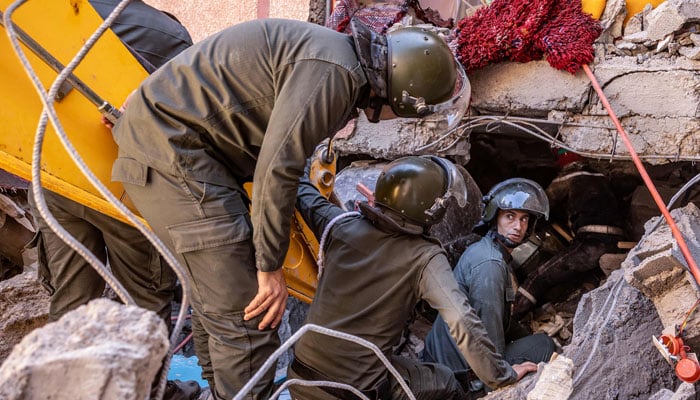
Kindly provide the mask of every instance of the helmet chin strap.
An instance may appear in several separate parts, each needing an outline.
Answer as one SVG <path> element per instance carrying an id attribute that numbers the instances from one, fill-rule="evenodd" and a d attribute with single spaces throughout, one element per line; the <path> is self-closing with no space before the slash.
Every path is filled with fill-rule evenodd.
<path id="1" fill-rule="evenodd" d="M 510 249 L 513 249 L 519 246 L 522 243 L 517 243 L 498 233 L 497 228 L 498 227 L 492 227 L 490 231 L 491 235 L 495 238 L 505 246 Z"/>
<path id="2" fill-rule="evenodd" d="M 369 106 L 367 107 L 372 109 L 372 114 L 370 117 L 368 114 L 368 121 L 372 123 L 379 123 L 382 110 L 384 105 L 387 104 L 385 100 L 375 95 L 375 96 L 371 97 L 369 101 Z"/>

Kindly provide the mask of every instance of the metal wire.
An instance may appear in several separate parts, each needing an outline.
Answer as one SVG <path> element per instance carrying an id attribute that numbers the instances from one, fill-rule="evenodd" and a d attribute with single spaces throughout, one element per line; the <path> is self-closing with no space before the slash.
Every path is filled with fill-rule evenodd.
<path id="1" fill-rule="evenodd" d="M 185 315 L 188 305 L 189 280 L 182 267 L 157 236 L 104 186 L 86 165 L 68 138 L 53 106 L 60 86 L 75 69 L 101 36 L 110 26 L 131 0 L 122 0 L 85 43 L 73 59 L 59 74 L 47 92 L 20 46 L 11 16 L 18 7 L 26 2 L 26 0 L 17 0 L 8 7 L 3 17 L 7 35 L 17 56 L 34 86 L 44 106 L 37 129 L 33 150 L 32 167 L 32 188 L 40 215 L 47 221 L 47 225 L 65 242 L 88 262 L 114 291 L 125 304 L 135 304 L 129 294 L 102 263 L 87 248 L 68 233 L 55 219 L 48 209 L 41 188 L 41 153 L 47 122 L 51 122 L 62 144 L 80 170 L 101 195 L 125 216 L 156 248 L 172 268 L 180 281 L 183 291 L 182 304 L 178 318 L 170 338 L 171 348 L 176 344 L 185 319 Z M 172 354 L 170 351 L 163 362 L 161 377 L 155 399 L 162 399 L 164 392 L 170 360 Z"/>
<path id="2" fill-rule="evenodd" d="M 359 337 L 313 324 L 307 324 L 303 326 L 275 351 L 265 362 L 258 371 L 233 398 L 233 400 L 242 400 L 276 361 L 279 356 L 283 354 L 302 336 L 307 332 L 312 331 L 329 336 L 349 341 L 371 349 L 388 369 L 395 378 L 407 395 L 410 400 L 416 400 L 411 390 L 395 368 L 377 346 L 373 343 Z"/>
<path id="3" fill-rule="evenodd" d="M 464 137 L 463 133 L 468 129 L 486 125 L 494 128 L 486 130 L 493 133 L 496 127 L 490 124 L 503 124 L 551 144 L 552 145 L 578 154 L 590 158 L 602 158 L 607 157 L 611 160 L 633 160 L 632 155 L 616 155 L 617 134 L 612 131 L 611 140 L 611 151 L 607 153 L 584 151 L 574 148 L 558 138 L 559 133 L 553 136 L 535 123 L 557 125 L 561 127 L 570 126 L 577 126 L 610 130 L 616 130 L 608 126 L 589 124 L 574 123 L 562 121 L 539 120 L 541 119 L 503 115 L 480 115 L 466 120 L 466 122 L 449 130 L 433 141 L 416 148 L 418 152 L 432 147 L 458 132 L 457 137 L 447 148 L 451 147 L 456 142 Z M 673 154 L 659 154 L 637 155 L 644 160 L 700 161 L 700 155 L 688 155 L 682 156 L 677 152 Z"/>

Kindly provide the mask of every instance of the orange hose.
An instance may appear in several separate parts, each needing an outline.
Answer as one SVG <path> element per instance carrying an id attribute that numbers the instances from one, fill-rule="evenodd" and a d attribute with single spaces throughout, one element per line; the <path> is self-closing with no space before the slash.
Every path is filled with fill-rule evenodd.
<path id="1" fill-rule="evenodd" d="M 627 135 L 616 116 L 600 86 L 596 78 L 588 65 L 584 64 L 583 68 L 591 82 L 605 108 L 616 127 L 635 165 L 654 200 L 668 224 L 671 230 L 673 236 L 676 240 L 683 256 L 688 264 L 690 271 L 697 283 L 700 284 L 700 271 L 688 248 L 686 243 L 660 195 L 633 147 Z"/>

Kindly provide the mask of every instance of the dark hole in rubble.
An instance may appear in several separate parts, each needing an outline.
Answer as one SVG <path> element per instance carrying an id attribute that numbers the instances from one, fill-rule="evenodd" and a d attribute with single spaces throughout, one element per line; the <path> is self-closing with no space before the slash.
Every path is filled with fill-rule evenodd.
<path id="1" fill-rule="evenodd" d="M 619 268 L 626 255 L 644 233 L 644 223 L 660 214 L 632 161 L 585 158 L 581 161 L 593 171 L 604 175 L 608 178 L 622 216 L 624 236 L 619 239 L 616 249 L 601 256 L 597 267 L 584 273 L 574 274 L 567 280 L 548 289 L 543 296 L 546 302 L 542 302 L 518 321 L 522 327 L 531 331 L 544 331 L 554 338 L 562 347 L 570 344 L 573 332 L 573 320 L 579 301 L 584 294 L 603 284 L 612 271 Z M 546 189 L 561 169 L 556 162 L 556 151 L 549 143 L 519 134 L 503 134 L 473 133 L 471 137 L 470 162 L 464 165 L 484 195 L 495 184 L 511 177 L 522 177 L 534 180 Z M 514 273 L 521 284 L 543 264 L 571 246 L 565 209 L 566 203 L 552 209 L 549 221 L 539 221 L 534 234 L 529 240 L 514 251 Z M 644 164 L 666 204 L 692 178 L 700 172 L 700 166 L 689 162 L 678 162 L 657 165 Z M 420 304 L 417 317 L 406 336 L 402 351 L 405 355 L 416 356 L 422 349 L 422 341 L 429 330 L 437 313 L 425 304 Z M 691 188 L 673 204 L 672 209 L 684 206 L 691 201 L 700 204 L 700 188 Z M 352 156 L 340 160 L 339 170 L 345 165 L 362 157 Z M 608 204 L 591 204 L 603 213 Z M 459 255 L 448 257 L 454 266 Z"/>

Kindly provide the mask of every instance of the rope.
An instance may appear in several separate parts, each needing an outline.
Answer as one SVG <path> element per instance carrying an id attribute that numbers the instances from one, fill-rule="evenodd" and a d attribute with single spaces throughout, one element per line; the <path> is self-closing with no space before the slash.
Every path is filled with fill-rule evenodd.
<path id="1" fill-rule="evenodd" d="M 338 215 L 331 220 L 326 226 L 322 234 L 321 238 L 319 242 L 319 251 L 317 259 L 318 271 L 318 279 L 320 280 L 323 271 L 325 254 L 324 248 L 327 237 L 332 227 L 339 221 L 347 217 L 353 216 L 357 216 L 361 215 L 360 212 L 354 211 L 350 211 Z"/>
<path id="2" fill-rule="evenodd" d="M 637 154 L 628 136 L 615 114 L 600 86 L 595 76 L 588 65 L 584 63 L 583 68 L 590 80 L 601 101 L 617 129 L 635 165 L 657 206 L 660 210 L 666 220 L 677 243 L 688 265 L 688 267 L 696 282 L 700 285 L 700 270 L 695 262 L 681 233 L 659 193 Z"/>
<path id="3" fill-rule="evenodd" d="M 48 209 L 41 188 L 41 153 L 47 122 L 51 122 L 62 144 L 80 170 L 97 190 L 106 199 L 116 208 L 143 234 L 147 237 L 173 269 L 183 288 L 182 304 L 178 318 L 170 338 L 171 348 L 176 344 L 183 325 L 188 304 L 189 281 L 182 267 L 157 236 L 104 186 L 86 165 L 68 138 L 53 106 L 60 86 L 73 71 L 96 42 L 128 4 L 131 0 L 122 0 L 85 43 L 73 59 L 59 74 L 47 93 L 20 46 L 11 16 L 18 7 L 27 0 L 17 0 L 8 7 L 3 17 L 6 32 L 14 51 L 32 82 L 44 106 L 35 136 L 32 163 L 32 188 L 40 215 L 47 221 L 47 225 L 65 242 L 88 262 L 114 291 L 125 304 L 132 305 L 134 301 L 123 287 L 100 261 L 90 251 L 67 232 L 55 219 Z M 163 397 L 172 352 L 168 353 L 163 363 L 163 371 L 155 398 L 159 400 Z"/>
<path id="4" fill-rule="evenodd" d="M 410 400 L 416 400 L 411 390 L 395 368 L 377 346 L 373 343 L 359 337 L 313 324 L 307 324 L 302 327 L 275 351 L 265 362 L 258 371 L 244 386 L 234 397 L 233 400 L 242 400 L 276 361 L 279 356 L 283 354 L 304 334 L 310 330 L 322 334 L 356 343 L 372 350 L 387 368 L 405 392 Z"/>
<path id="5" fill-rule="evenodd" d="M 365 400 L 371 400 L 356 388 L 350 385 L 345 384 L 336 382 L 324 381 L 309 381 L 298 379 L 291 379 L 286 381 L 285 381 L 271 397 L 271 399 L 277 399 L 280 394 L 287 388 L 293 384 L 310 387 L 310 386 L 317 387 L 330 387 L 340 389 L 347 390 L 351 392 L 359 398 Z"/>

